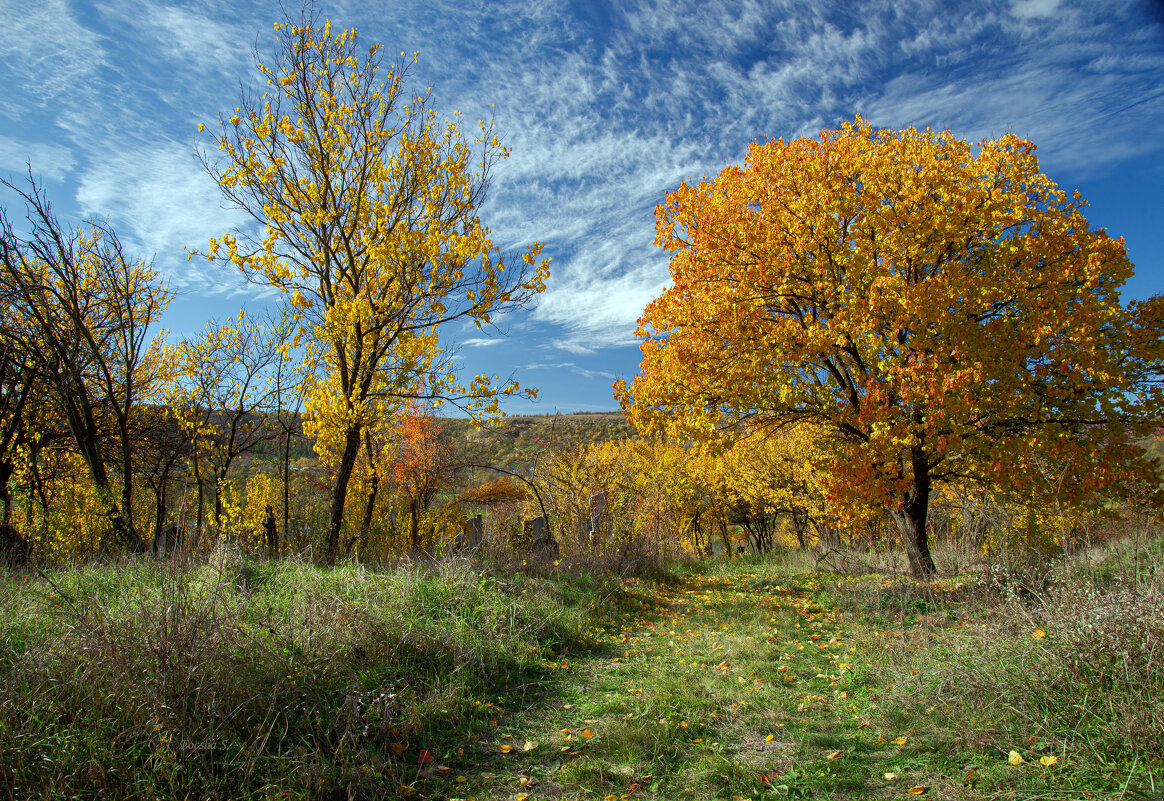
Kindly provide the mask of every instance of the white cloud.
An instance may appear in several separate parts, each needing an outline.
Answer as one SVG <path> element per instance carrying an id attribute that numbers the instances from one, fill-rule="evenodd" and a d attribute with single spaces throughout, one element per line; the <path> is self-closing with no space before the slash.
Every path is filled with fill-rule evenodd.
<path id="1" fill-rule="evenodd" d="M 0 168 L 10 180 L 27 174 L 31 168 L 32 177 L 39 182 L 43 179 L 54 181 L 61 181 L 75 165 L 74 154 L 67 148 L 56 144 L 31 141 L 20 141 L 4 136 L 0 136 Z"/>
<path id="2" fill-rule="evenodd" d="M 523 366 L 523 370 L 549 370 L 553 371 L 562 370 L 566 370 L 587 379 L 599 378 L 611 380 L 617 377 L 614 373 L 602 370 L 594 370 L 583 367 L 574 362 L 557 362 L 555 363 L 534 363 Z"/>
<path id="3" fill-rule="evenodd" d="M 401 0 L 387 13 L 351 0 L 333 0 L 319 10 L 338 25 L 357 27 L 364 42 L 383 42 L 388 53 L 421 50 L 414 90 L 432 83 L 436 108 L 494 119 L 513 157 L 498 166 L 483 217 L 507 252 L 542 240 L 554 262 L 549 287 L 528 319 L 549 347 L 584 355 L 634 342 L 635 319 L 667 283 L 666 257 L 655 248 L 652 207 L 681 182 L 711 175 L 742 157 L 749 140 L 812 135 L 860 112 L 880 126 L 933 125 L 972 139 L 1011 131 L 1036 140 L 1045 169 L 1076 175 L 1161 151 L 1164 70 L 1158 27 L 1147 26 L 1135 4 L 1061 4 L 1052 0 L 973 0 L 953 6 L 943 0 L 703 0 L 567 5 L 551 0 Z M 229 286 L 228 279 L 181 261 L 181 245 L 199 245 L 237 223 L 182 141 L 197 123 L 235 106 L 239 83 L 254 83 L 251 46 L 269 47 L 277 9 L 200 0 L 179 4 L 110 0 L 94 10 L 57 0 L 9 0 L 15 9 L 0 32 L 0 76 L 13 89 L 0 96 L 0 168 L 22 167 L 27 155 L 51 180 L 76 180 L 76 199 L 87 214 L 108 214 L 122 234 L 158 258 L 185 285 Z M 463 343 L 475 349 L 498 341 L 477 336 Z"/>
<path id="4" fill-rule="evenodd" d="M 0 96 L 0 107 L 5 117 L 21 120 L 36 108 L 42 108 L 58 102 L 71 102 L 78 96 L 86 96 L 98 70 L 107 62 L 100 37 L 76 21 L 66 0 L 16 0 L 5 9 L 4 23 L 0 28 L 0 63 L 7 65 L 8 80 L 13 81 Z M 17 97 L 32 99 L 34 106 L 15 102 Z"/>
<path id="5" fill-rule="evenodd" d="M 223 208 L 219 189 L 189 149 L 175 142 L 160 142 L 153 148 L 118 154 L 86 168 L 80 177 L 75 200 L 86 217 L 108 217 L 124 241 L 143 256 L 153 256 L 175 286 L 210 292 L 246 293 L 244 281 L 235 273 L 210 266 L 199 256 L 187 262 L 184 247 L 194 250 L 206 248 L 208 236 L 218 236 L 246 221 L 240 213 Z"/>
<path id="6" fill-rule="evenodd" d="M 1059 10 L 1060 0 L 1016 0 L 1011 8 L 1011 12 L 1017 17 L 1025 19 L 1051 17 Z"/>

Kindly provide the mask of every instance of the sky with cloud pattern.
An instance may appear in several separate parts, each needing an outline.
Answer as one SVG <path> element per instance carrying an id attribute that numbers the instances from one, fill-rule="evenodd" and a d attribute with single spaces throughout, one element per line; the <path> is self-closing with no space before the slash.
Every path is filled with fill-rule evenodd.
<path id="1" fill-rule="evenodd" d="M 550 284 L 533 309 L 506 317 L 499 332 L 450 331 L 466 371 L 500 374 L 541 389 L 538 402 L 509 404 L 515 414 L 614 409 L 610 383 L 637 371 L 636 317 L 668 283 L 667 259 L 654 245 L 654 208 L 670 190 L 741 160 L 750 141 L 811 136 L 860 114 L 878 127 L 932 126 L 971 140 L 1011 132 L 1036 142 L 1042 168 L 1063 187 L 1083 192 L 1092 224 L 1124 237 L 1137 270 L 1124 295 L 1136 299 L 1164 291 L 1164 4 L 1147 0 L 672 0 L 353 0 L 319 3 L 319 14 L 392 52 L 420 51 L 411 76 L 415 92 L 431 86 L 435 108 L 474 119 L 492 117 L 512 157 L 498 166 L 482 216 L 507 253 L 541 240 L 554 265 Z M 253 53 L 269 51 L 281 11 L 277 2 L 106 0 L 0 0 L 0 173 L 19 180 L 31 167 L 65 221 L 106 217 L 133 252 L 152 259 L 178 294 L 164 322 L 174 338 L 194 333 L 209 320 L 271 303 L 274 296 L 222 267 L 186 260 L 184 252 L 245 221 L 228 207 L 196 157 L 200 121 L 212 132 L 219 113 L 234 110 L 241 86 L 258 85 Z"/>

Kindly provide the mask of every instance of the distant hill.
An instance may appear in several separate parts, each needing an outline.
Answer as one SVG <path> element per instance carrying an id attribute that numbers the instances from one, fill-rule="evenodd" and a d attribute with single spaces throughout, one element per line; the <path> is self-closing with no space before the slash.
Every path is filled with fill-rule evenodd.
<path id="1" fill-rule="evenodd" d="M 504 426 L 494 425 L 475 430 L 467 419 L 444 418 L 447 435 L 454 439 L 458 452 L 466 455 L 473 461 L 490 464 L 512 470 L 523 469 L 529 466 L 540 452 L 555 442 L 600 442 L 634 437 L 635 433 L 621 412 L 582 412 L 569 414 L 506 416 Z"/>

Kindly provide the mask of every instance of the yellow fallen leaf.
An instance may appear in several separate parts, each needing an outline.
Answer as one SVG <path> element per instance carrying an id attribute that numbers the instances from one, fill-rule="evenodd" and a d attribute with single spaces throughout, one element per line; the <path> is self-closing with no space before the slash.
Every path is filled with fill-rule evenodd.
<path id="1" fill-rule="evenodd" d="M 527 740 L 523 746 L 523 751 L 528 752 L 534 750 L 538 745 L 537 741 Z"/>
<path id="2" fill-rule="evenodd" d="M 502 754 L 510 754 L 513 750 L 513 746 L 509 744 L 505 744 L 499 747 Z"/>
<path id="3" fill-rule="evenodd" d="M 1041 628 L 1035 628 L 1032 633 L 1032 638 L 1042 638 L 1046 637 L 1046 632 Z"/>
<path id="4" fill-rule="evenodd" d="M 774 734 L 770 734 L 765 737 L 765 742 L 769 743 L 774 742 L 776 738 Z"/>
<path id="5" fill-rule="evenodd" d="M 586 739 L 592 738 L 597 735 L 592 729 L 586 728 L 581 732 L 581 736 Z"/>
<path id="6" fill-rule="evenodd" d="M 916 786 L 909 788 L 907 792 L 912 795 L 923 795 L 928 791 L 928 787 L 924 786 Z"/>
<path id="7" fill-rule="evenodd" d="M 1040 763 L 1045 766 L 1052 766 L 1058 763 L 1058 757 L 1051 755 L 1047 756 L 1040 757 Z"/>
<path id="8" fill-rule="evenodd" d="M 905 745 L 908 741 L 908 737 L 904 736 L 901 736 L 894 739 L 893 743 L 900 746 Z"/>
<path id="9" fill-rule="evenodd" d="M 463 776 L 457 776 L 455 780 L 458 783 L 463 783 L 467 782 L 467 778 L 466 777 L 462 775 Z"/>
<path id="10" fill-rule="evenodd" d="M 898 774 L 893 772 L 887 772 L 882 775 L 886 781 L 893 781 L 898 778 Z"/>
<path id="11" fill-rule="evenodd" d="M 1007 762 L 1013 766 L 1021 766 L 1024 762 L 1023 757 L 1016 750 L 1010 750 Z"/>
<path id="12" fill-rule="evenodd" d="M 530 797 L 528 794 L 522 793 L 517 795 L 515 801 L 527 801 Z"/>
<path id="13" fill-rule="evenodd" d="M 827 759 L 831 760 L 835 760 L 840 756 L 842 752 L 838 750 L 831 753 L 827 755 Z"/>

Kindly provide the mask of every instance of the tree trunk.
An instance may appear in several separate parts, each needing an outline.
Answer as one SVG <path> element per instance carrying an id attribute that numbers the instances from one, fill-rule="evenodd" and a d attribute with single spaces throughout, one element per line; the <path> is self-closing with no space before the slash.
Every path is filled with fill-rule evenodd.
<path id="1" fill-rule="evenodd" d="M 346 432 L 344 448 L 336 476 L 328 527 L 324 559 L 327 565 L 334 565 L 338 555 L 341 530 L 348 487 L 354 468 L 361 444 L 359 427 L 352 427 Z"/>
<path id="2" fill-rule="evenodd" d="M 204 479 L 202 478 L 196 459 L 195 464 L 197 491 L 198 499 L 197 503 L 196 522 L 190 550 L 192 554 L 196 553 L 200 543 L 204 522 Z"/>
<path id="3" fill-rule="evenodd" d="M 412 552 L 420 552 L 419 515 L 419 503 L 415 498 L 409 502 Z"/>
<path id="4" fill-rule="evenodd" d="M 2 502 L 3 509 L 0 518 L 0 525 L 5 526 L 9 525 L 11 520 L 11 497 L 9 485 L 9 480 L 14 471 L 14 465 L 7 462 L 0 462 L 0 502 Z"/>
<path id="5" fill-rule="evenodd" d="M 292 427 L 288 427 L 285 432 L 282 460 L 283 474 L 283 502 L 282 506 L 283 526 L 284 537 L 286 537 L 289 524 L 289 493 L 290 471 L 289 461 L 292 431 Z"/>
<path id="6" fill-rule="evenodd" d="M 920 580 L 930 580 L 936 576 L 936 568 L 929 549 L 927 528 L 929 500 L 931 489 L 928 460 L 921 448 L 913 448 L 911 454 L 913 473 L 913 486 L 903 500 L 902 509 L 891 509 L 890 512 L 901 534 L 907 552 L 912 576 Z"/>
<path id="7" fill-rule="evenodd" d="M 372 522 L 379 486 L 379 473 L 374 458 L 370 431 L 365 431 L 365 448 L 371 473 L 369 493 L 365 503 L 360 530 L 360 537 L 367 541 Z"/>

